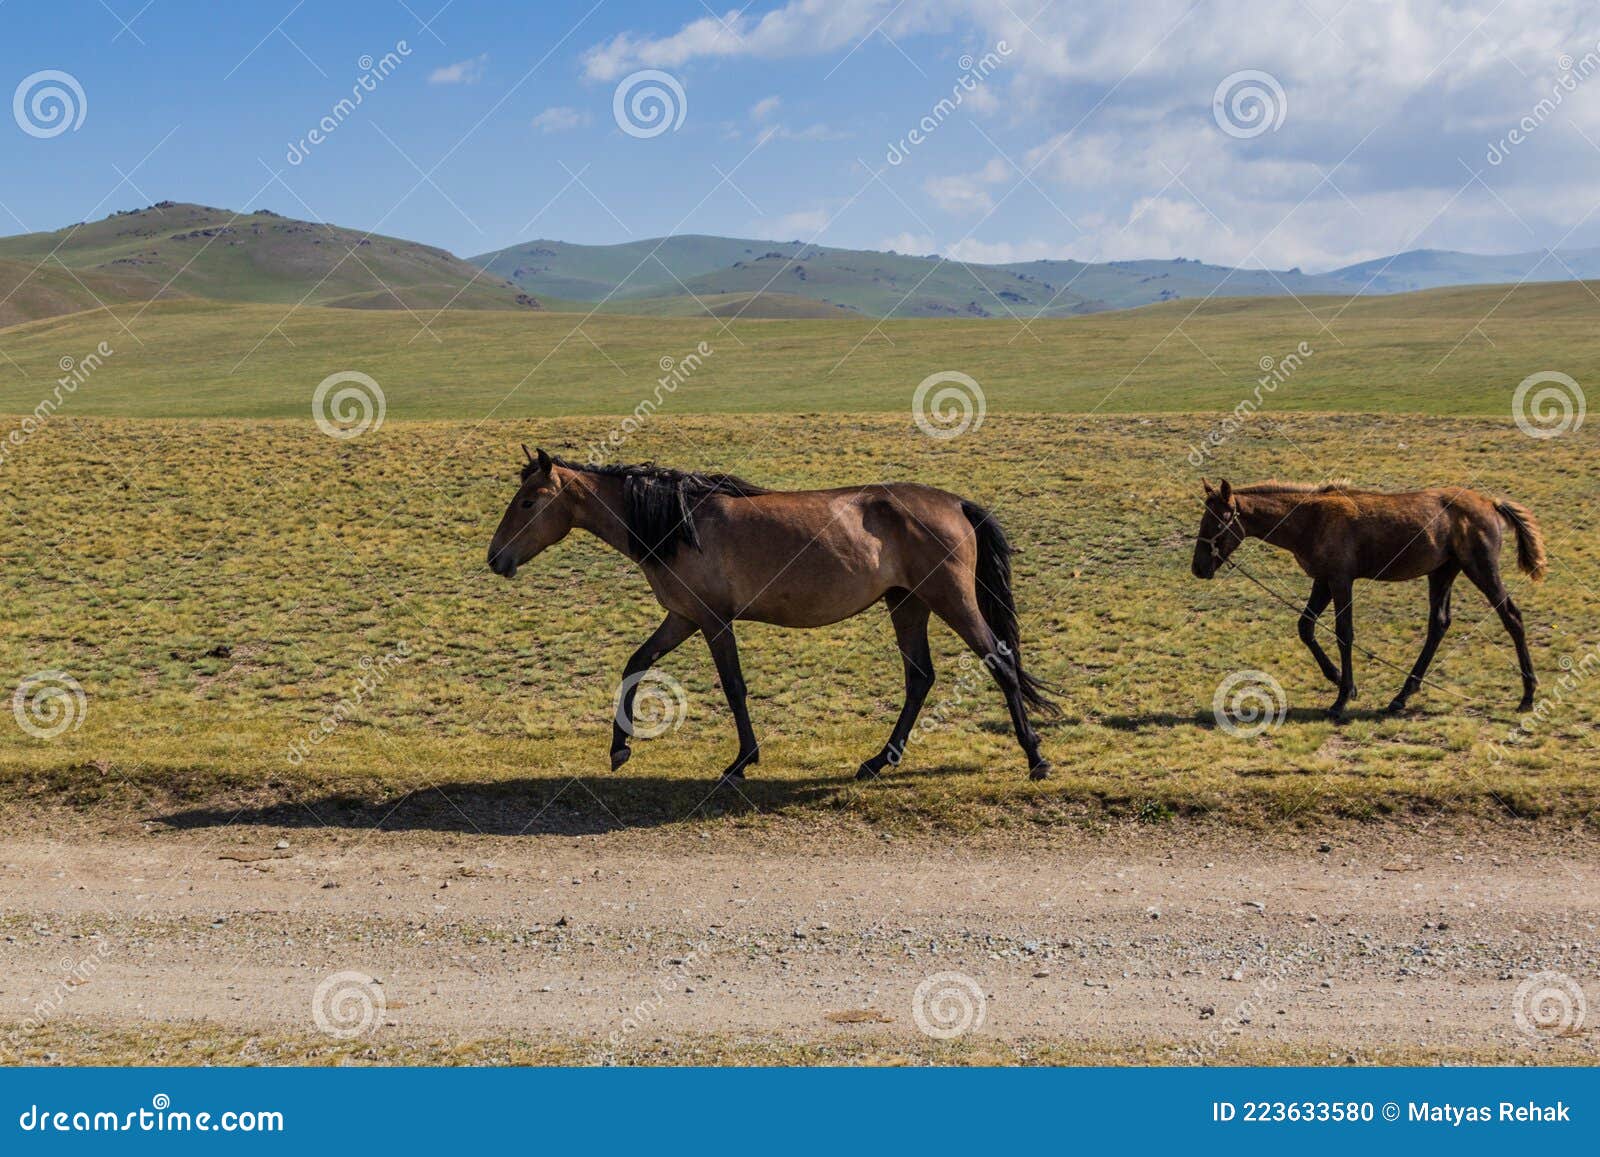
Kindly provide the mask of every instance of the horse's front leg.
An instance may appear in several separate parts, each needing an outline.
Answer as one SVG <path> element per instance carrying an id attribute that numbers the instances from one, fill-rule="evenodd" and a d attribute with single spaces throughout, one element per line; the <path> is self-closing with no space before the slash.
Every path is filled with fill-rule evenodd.
<path id="1" fill-rule="evenodd" d="M 693 620 L 670 611 L 654 633 L 632 655 L 625 666 L 613 724 L 613 732 L 610 757 L 612 770 L 616 770 L 631 757 L 629 738 L 633 733 L 632 712 L 640 678 L 657 660 L 669 653 L 694 634 L 700 628 Z"/>
<path id="2" fill-rule="evenodd" d="M 1331 683 L 1337 686 L 1340 682 L 1340 676 L 1316 638 L 1316 625 L 1319 617 L 1328 605 L 1332 597 L 1331 588 L 1325 580 L 1317 579 L 1314 583 L 1310 596 L 1298 622 L 1298 633 L 1301 640 L 1308 649 L 1325 677 Z"/>
<path id="3" fill-rule="evenodd" d="M 1340 656 L 1339 690 L 1335 702 L 1328 710 L 1328 715 L 1335 720 L 1341 720 L 1348 700 L 1357 696 L 1357 691 L 1353 671 L 1353 585 L 1350 580 L 1341 579 L 1332 581 L 1331 586 L 1336 615 L 1336 635 Z"/>
<path id="4" fill-rule="evenodd" d="M 723 781 L 744 779 L 745 767 L 759 762 L 759 746 L 751 725 L 746 704 L 747 689 L 742 674 L 737 645 L 730 620 L 701 624 L 729 705 L 735 719 L 739 743 L 738 755 L 722 774 Z"/>

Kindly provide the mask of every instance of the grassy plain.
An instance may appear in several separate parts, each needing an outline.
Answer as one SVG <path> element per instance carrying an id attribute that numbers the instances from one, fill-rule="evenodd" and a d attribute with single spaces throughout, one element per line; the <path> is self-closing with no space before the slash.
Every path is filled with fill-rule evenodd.
<path id="1" fill-rule="evenodd" d="M 1515 661 L 1495 618 L 1464 583 L 1433 677 L 1407 718 L 1376 718 L 1403 674 L 1362 658 L 1360 711 L 1343 727 L 1320 717 L 1330 693 L 1294 636 L 1294 614 L 1236 576 L 1202 584 L 1187 574 L 1199 484 L 1184 456 L 1214 417 L 1003 414 L 992 408 L 982 427 L 949 442 L 925 438 L 903 414 L 661 416 L 628 442 L 625 457 L 734 470 L 780 488 L 910 477 L 961 492 L 995 508 L 1018 545 L 1017 588 L 1030 664 L 1064 688 L 1065 719 L 1043 728 L 1057 778 L 1030 784 L 997 695 L 961 663 L 957 640 L 941 627 L 933 638 L 941 678 L 927 704 L 938 724 L 916 738 L 902 768 L 862 789 L 850 774 L 884 739 L 899 703 L 901 676 L 886 613 L 877 610 L 823 631 L 743 628 L 744 663 L 764 759 L 741 792 L 711 792 L 734 735 L 705 647 L 694 639 L 661 665 L 685 687 L 685 720 L 614 774 L 606 766 L 610 706 L 623 661 L 660 615 L 632 564 L 582 535 L 568 539 L 507 584 L 484 568 L 486 541 L 513 490 L 519 440 L 576 452 L 610 428 L 609 420 L 391 422 L 350 442 L 327 438 L 309 421 L 134 421 L 58 415 L 0 468 L 0 666 L 7 692 L 28 674 L 58 668 L 84 687 L 81 727 L 44 741 L 8 725 L 0 737 L 0 798 L 13 803 L 131 804 L 144 816 L 254 812 L 281 823 L 411 823 L 450 830 L 583 832 L 713 819 L 759 825 L 772 815 L 942 831 L 1201 813 L 1245 824 L 1403 813 L 1537 816 L 1592 825 L 1600 799 L 1600 687 L 1577 677 L 1524 741 L 1496 760 L 1490 748 L 1517 724 Z M 1222 448 L 1208 472 L 1240 478 L 1345 476 L 1383 487 L 1459 481 L 1524 500 L 1542 519 L 1550 540 L 1551 578 L 1538 588 L 1512 577 L 1547 691 L 1569 663 L 1600 646 L 1593 424 L 1563 438 L 1535 442 L 1504 419 L 1297 414 L 1259 420 Z M 1408 667 L 1422 637 L 1425 588 L 1364 586 L 1357 596 L 1358 641 L 1391 663 Z M 1268 671 L 1286 690 L 1288 719 L 1260 736 L 1242 739 L 1215 726 L 1211 696 L 1224 676 L 1244 668 Z M 1253 543 L 1240 557 L 1274 588 L 1299 601 L 1307 585 L 1288 558 Z M 382 675 L 322 743 L 308 738 L 376 670 Z"/>
<path id="2" fill-rule="evenodd" d="M 314 386 L 335 371 L 360 370 L 380 382 L 391 418 L 461 421 L 626 413 L 655 392 L 664 358 L 679 362 L 705 342 L 714 352 L 666 398 L 664 420 L 702 413 L 908 413 L 916 384 L 938 370 L 961 370 L 981 383 L 990 413 L 1168 413 L 1230 410 L 1256 388 L 1264 369 L 1307 345 L 1300 365 L 1270 396 L 1271 412 L 1372 412 L 1509 417 L 1511 390 L 1532 372 L 1555 369 L 1584 382 L 1600 380 L 1600 348 L 1593 339 L 1600 302 L 1586 283 L 1439 290 L 1402 297 L 1182 301 L 1121 313 L 1039 321 L 738 320 L 493 311 L 367 310 L 176 301 L 82 313 L 0 330 L 0 413 L 29 413 L 59 374 L 60 358 L 81 359 L 105 340 L 115 349 L 112 366 L 75 393 L 70 411 L 78 416 L 307 419 Z"/>

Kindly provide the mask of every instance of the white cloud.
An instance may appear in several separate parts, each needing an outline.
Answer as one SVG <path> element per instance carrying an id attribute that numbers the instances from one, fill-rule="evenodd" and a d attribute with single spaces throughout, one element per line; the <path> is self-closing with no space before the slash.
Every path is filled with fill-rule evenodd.
<path id="1" fill-rule="evenodd" d="M 754 104 L 750 110 L 751 119 L 761 123 L 770 119 L 781 103 L 780 97 L 773 95 L 764 98 Z"/>
<path id="2" fill-rule="evenodd" d="M 872 246 L 879 250 L 892 250 L 897 253 L 915 255 L 925 255 L 936 251 L 937 243 L 931 235 L 904 232 L 881 239 Z"/>
<path id="3" fill-rule="evenodd" d="M 772 127 L 766 135 L 774 139 L 804 141 L 826 141 L 846 139 L 850 134 L 840 130 L 836 130 L 824 124 L 816 123 L 801 129 L 792 129 L 785 125 L 777 125 Z"/>
<path id="4" fill-rule="evenodd" d="M 590 116 L 587 112 L 564 106 L 546 108 L 531 120 L 532 126 L 547 134 L 568 131 L 590 124 Z"/>
<path id="5" fill-rule="evenodd" d="M 1600 180 L 1600 155 L 1578 131 L 1600 140 L 1600 73 L 1578 84 L 1549 115 L 1533 113 L 1563 73 L 1562 54 L 1581 60 L 1595 44 L 1591 0 L 1409 0 L 1383 5 L 1292 4 L 1263 9 L 1250 0 L 1079 1 L 1043 6 L 1024 23 L 1019 8 L 986 0 L 781 0 L 770 12 L 695 18 L 662 36 L 623 33 L 591 48 L 582 59 L 587 77 L 605 81 L 639 67 L 683 68 L 698 62 L 813 57 L 820 70 L 852 70 L 856 79 L 889 54 L 884 38 L 928 68 L 926 81 L 908 80 L 931 101 L 947 94 L 960 73 L 956 53 L 979 56 L 1005 41 L 1004 63 L 961 102 L 989 119 L 981 135 L 953 125 L 897 172 L 905 193 L 995 239 L 984 243 L 942 237 L 946 248 L 1089 258 L 1181 256 L 1317 269 L 1418 245 L 1504 252 L 1555 245 L 1589 215 Z M 1214 97 L 1222 80 L 1248 69 L 1271 74 L 1286 102 L 1281 127 L 1254 136 L 1226 134 L 1217 124 Z M 1530 114 L 1542 119 L 1537 131 L 1497 164 L 1485 152 Z M 1032 175 L 991 169 L 992 147 L 986 135 Z M 780 140 L 816 132 L 781 128 Z M 1598 212 L 1582 237 L 1593 245 Z M 775 125 L 776 105 L 759 122 Z"/>
<path id="6" fill-rule="evenodd" d="M 485 53 L 478 56 L 435 69 L 429 75 L 428 82 L 435 85 L 476 84 L 484 74 L 489 58 L 489 54 Z"/>
<path id="7" fill-rule="evenodd" d="M 769 228 L 774 239 L 781 240 L 798 239 L 808 241 L 817 236 L 828 225 L 831 215 L 828 210 L 821 208 L 814 208 L 789 213 L 778 217 L 770 222 Z"/>
<path id="8" fill-rule="evenodd" d="M 609 82 L 641 67 L 676 68 L 697 59 L 747 57 L 770 59 L 835 51 L 846 51 L 881 26 L 888 35 L 907 33 L 917 27 L 948 24 L 947 16 L 935 12 L 931 21 L 919 16 L 924 4 L 904 5 L 910 12 L 887 0 L 795 0 L 756 19 L 735 11 L 722 18 L 707 15 L 692 21 L 670 36 L 655 38 L 622 33 L 584 53 L 583 60 L 587 78 Z M 925 6 L 932 11 L 943 5 L 930 3 Z"/>
<path id="9" fill-rule="evenodd" d="M 995 203 L 989 187 L 1003 181 L 1012 174 L 1011 166 L 997 156 L 988 162 L 979 170 L 971 174 L 943 176 L 930 178 L 924 184 L 924 189 L 940 209 L 953 213 L 983 212 L 993 208 Z"/>

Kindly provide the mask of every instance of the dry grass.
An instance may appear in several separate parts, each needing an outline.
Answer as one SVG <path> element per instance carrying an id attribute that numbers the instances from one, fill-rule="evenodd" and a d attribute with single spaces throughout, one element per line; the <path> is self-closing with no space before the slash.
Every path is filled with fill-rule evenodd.
<path id="1" fill-rule="evenodd" d="M 991 416 L 977 433 L 939 443 L 897 417 L 697 417 L 658 422 L 628 443 L 626 457 L 740 471 L 777 487 L 916 477 L 991 504 L 1021 547 L 1017 583 L 1029 663 L 1064 688 L 1065 719 L 1043 731 L 1058 777 L 1030 785 L 992 688 L 962 681 L 954 636 L 934 633 L 941 680 L 928 702 L 943 722 L 916 738 L 903 768 L 860 790 L 850 775 L 883 742 L 899 703 L 901 677 L 886 614 L 877 610 L 830 629 L 795 633 L 750 625 L 741 634 L 764 760 L 741 793 L 710 791 L 734 737 L 705 649 L 694 640 L 662 665 L 686 687 L 687 717 L 677 733 L 642 744 L 620 773 L 607 771 L 609 708 L 623 660 L 660 617 L 642 579 L 624 559 L 577 535 L 504 583 L 482 561 L 489 534 L 511 493 L 520 439 L 575 450 L 608 429 L 599 419 L 472 425 L 393 422 L 349 443 L 325 438 L 312 424 L 57 419 L 0 470 L 3 689 L 44 668 L 70 672 L 87 694 L 81 727 L 51 740 L 30 739 L 8 721 L 0 737 L 0 799 L 128 806 L 181 823 L 266 818 L 280 823 L 399 824 L 464 831 L 589 831 L 680 822 L 758 824 L 771 814 L 944 831 L 1078 823 L 1112 813 L 1158 822 L 1178 812 L 1249 824 L 1404 813 L 1508 814 L 1592 822 L 1600 795 L 1600 684 L 1573 678 L 1527 740 L 1497 762 L 1490 747 L 1517 724 L 1515 660 L 1494 616 L 1463 582 L 1452 631 L 1413 715 L 1395 720 L 1361 713 L 1339 728 L 1319 716 L 1331 694 L 1294 636 L 1294 614 L 1236 576 L 1200 584 L 1187 571 L 1199 486 L 1183 457 L 1209 419 Z M 1309 415 L 1257 426 L 1224 447 L 1213 469 L 1236 478 L 1349 476 L 1379 486 L 1464 482 L 1519 498 L 1541 517 L 1551 542 L 1552 576 L 1541 588 L 1510 579 L 1526 610 L 1536 663 L 1554 696 L 1561 663 L 1600 646 L 1592 489 L 1595 431 L 1535 443 L 1503 421 Z M 1357 641 L 1407 667 L 1423 637 L 1424 587 L 1360 587 Z M 1269 671 L 1286 689 L 1290 717 L 1265 735 L 1242 740 L 1214 726 L 1211 697 L 1223 676 L 1246 667 Z M 375 661 L 405 645 L 411 653 L 298 765 L 287 758 Z M 1287 557 L 1254 543 L 1240 557 L 1276 589 L 1300 600 L 1307 585 Z M 1360 709 L 1381 708 L 1403 674 L 1362 659 Z"/>
<path id="2" fill-rule="evenodd" d="M 34 1065 L 170 1066 L 239 1065 L 347 1066 L 352 1065 L 503 1066 L 507 1065 L 836 1066 L 1095 1066 L 1196 1065 L 1208 1062 L 1190 1043 L 1157 1040 L 1116 1042 L 1002 1041 L 975 1035 L 944 1043 L 921 1036 L 890 1036 L 879 1030 L 844 1027 L 826 1041 L 796 1042 L 754 1034 L 681 1036 L 629 1042 L 614 1052 L 573 1037 L 507 1037 L 449 1040 L 383 1030 L 373 1036 L 343 1042 L 318 1033 L 248 1033 L 206 1021 L 110 1026 L 59 1018 L 29 1032 L 22 1051 L 6 1057 L 7 1062 Z M 1558 1041 L 1532 1048 L 1512 1060 L 1502 1049 L 1401 1045 L 1369 1050 L 1324 1043 L 1242 1042 L 1209 1062 L 1233 1065 L 1363 1066 L 1411 1066 L 1449 1064 L 1593 1065 L 1593 1054 Z M 0 1022 L 0 1040 L 9 1028 Z"/>

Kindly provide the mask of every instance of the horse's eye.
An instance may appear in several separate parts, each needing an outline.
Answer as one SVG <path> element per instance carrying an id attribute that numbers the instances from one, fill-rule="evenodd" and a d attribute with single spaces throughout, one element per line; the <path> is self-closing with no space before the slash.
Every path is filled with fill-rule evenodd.
<path id="1" fill-rule="evenodd" d="M 522 500 L 520 504 L 522 509 L 531 509 L 534 505 L 533 499 Z"/>

